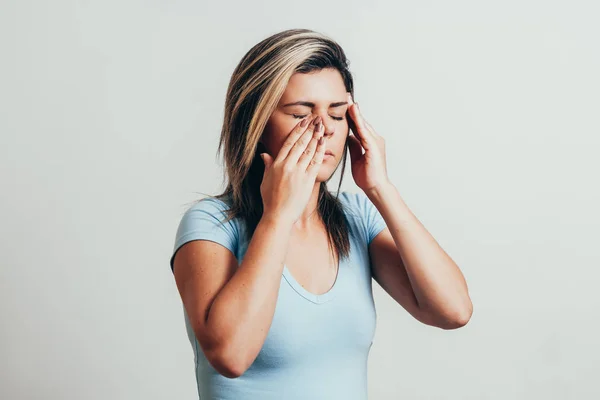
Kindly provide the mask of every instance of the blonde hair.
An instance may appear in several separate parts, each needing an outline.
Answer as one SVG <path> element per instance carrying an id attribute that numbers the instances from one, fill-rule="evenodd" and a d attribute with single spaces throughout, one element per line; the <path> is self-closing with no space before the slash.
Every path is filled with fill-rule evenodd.
<path id="1" fill-rule="evenodd" d="M 262 215 L 263 208 L 260 187 L 265 168 L 259 154 L 265 151 L 264 146 L 259 142 L 268 120 L 275 109 L 288 84 L 289 80 L 294 73 L 305 73 L 326 68 L 334 68 L 340 72 L 347 92 L 353 93 L 353 79 L 348 67 L 348 61 L 340 45 L 326 35 L 307 29 L 291 29 L 274 34 L 255 45 L 245 54 L 235 69 L 229 82 L 224 109 L 224 119 L 217 153 L 223 153 L 225 168 L 226 190 L 216 198 L 226 199 L 229 204 L 229 218 L 241 217 L 245 222 L 249 235 L 252 235 Z M 349 231 L 341 202 L 337 198 L 341 184 L 341 178 L 335 197 L 327 189 L 326 182 L 322 182 L 319 194 L 318 211 L 328 231 L 330 248 L 336 250 L 339 256 L 346 257 L 349 252 Z M 346 143 L 341 161 L 343 178 L 348 150 Z"/>

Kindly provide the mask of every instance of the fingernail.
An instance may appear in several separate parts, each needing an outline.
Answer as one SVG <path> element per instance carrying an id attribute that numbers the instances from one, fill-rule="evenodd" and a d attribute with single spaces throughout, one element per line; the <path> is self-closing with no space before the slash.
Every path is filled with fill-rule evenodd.
<path id="1" fill-rule="evenodd" d="M 314 124 L 316 127 L 321 121 L 321 117 L 319 116 L 315 119 Z"/>
<path id="2" fill-rule="evenodd" d="M 303 127 L 306 127 L 309 121 L 309 119 L 310 118 L 306 117 L 301 121 L 301 124 L 299 124 Z"/>

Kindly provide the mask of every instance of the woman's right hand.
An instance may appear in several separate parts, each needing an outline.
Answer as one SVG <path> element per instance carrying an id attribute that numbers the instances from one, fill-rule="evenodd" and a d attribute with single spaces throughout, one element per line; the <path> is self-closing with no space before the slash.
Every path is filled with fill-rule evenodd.
<path id="1" fill-rule="evenodd" d="M 275 159 L 267 153 L 260 153 L 265 165 L 265 170 L 260 189 L 263 202 L 263 216 L 271 216 L 288 219 L 292 224 L 300 217 L 307 204 L 314 187 L 317 175 L 323 161 L 325 149 L 325 140 L 323 136 L 324 129 L 320 116 L 313 120 L 311 114 L 297 124 L 287 137 Z"/>

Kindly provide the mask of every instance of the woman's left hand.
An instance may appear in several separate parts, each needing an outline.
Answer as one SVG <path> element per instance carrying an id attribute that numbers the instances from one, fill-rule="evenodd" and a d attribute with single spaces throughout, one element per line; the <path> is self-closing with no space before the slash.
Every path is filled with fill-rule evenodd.
<path id="1" fill-rule="evenodd" d="M 378 135 L 369 123 L 365 120 L 358 107 L 358 104 L 353 102 L 351 94 L 348 92 L 348 101 L 349 105 L 348 110 L 349 118 L 348 123 L 352 133 L 348 137 L 351 162 L 352 174 L 356 184 L 366 193 L 375 189 L 389 182 L 386 165 L 385 148 L 385 143 L 384 138 Z M 361 153 L 364 148 L 365 154 Z"/>

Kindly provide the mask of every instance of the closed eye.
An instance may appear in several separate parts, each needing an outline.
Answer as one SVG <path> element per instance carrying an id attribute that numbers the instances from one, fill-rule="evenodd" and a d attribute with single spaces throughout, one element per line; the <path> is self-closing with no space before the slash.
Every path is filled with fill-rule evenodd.
<path id="1" fill-rule="evenodd" d="M 301 119 L 307 116 L 308 115 L 302 115 L 292 114 L 294 118 Z M 330 116 L 335 120 L 336 120 L 340 121 L 344 119 L 343 117 Z"/>

